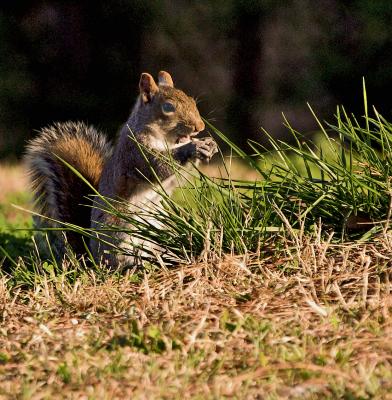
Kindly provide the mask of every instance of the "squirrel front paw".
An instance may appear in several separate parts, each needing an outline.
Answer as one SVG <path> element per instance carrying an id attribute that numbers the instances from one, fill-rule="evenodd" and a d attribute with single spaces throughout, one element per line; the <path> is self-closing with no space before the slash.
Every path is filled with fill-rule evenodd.
<path id="1" fill-rule="evenodd" d="M 218 151 L 218 147 L 214 139 L 210 137 L 203 137 L 205 138 L 191 140 L 193 145 L 194 145 L 194 154 L 195 158 L 200 160 L 204 162 L 209 162 L 213 155 L 217 153 Z"/>

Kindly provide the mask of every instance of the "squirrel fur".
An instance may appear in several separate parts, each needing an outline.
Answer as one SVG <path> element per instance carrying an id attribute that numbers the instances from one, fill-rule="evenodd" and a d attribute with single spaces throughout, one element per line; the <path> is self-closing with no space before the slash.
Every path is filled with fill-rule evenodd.
<path id="1" fill-rule="evenodd" d="M 121 229 L 114 230 L 109 241 L 118 246 L 122 245 L 130 250 L 126 256 L 110 253 L 111 245 L 94 239 L 90 239 L 90 247 L 94 257 L 98 260 L 103 260 L 113 265 L 120 264 L 135 265 L 140 259 L 140 254 L 132 253 L 132 247 L 139 244 L 136 240 L 132 240 L 121 228 L 129 228 L 126 222 L 114 219 L 113 215 L 104 212 L 100 207 L 100 201 L 94 200 L 91 188 L 65 164 L 70 164 L 102 195 L 109 199 L 124 200 L 129 211 L 135 213 L 160 200 L 153 184 L 158 180 L 169 195 L 178 184 L 172 165 L 166 161 L 172 159 L 182 165 L 191 165 L 200 161 L 209 161 L 217 151 L 217 145 L 211 137 L 196 139 L 196 135 L 205 128 L 194 99 L 175 87 L 169 73 L 161 71 L 158 76 L 158 85 L 150 74 L 142 72 L 139 83 L 139 95 L 128 119 L 121 129 L 116 145 L 112 146 L 103 135 L 93 127 L 80 122 L 57 123 L 42 130 L 39 135 L 27 145 L 26 160 L 36 205 L 39 213 L 49 219 L 36 218 L 36 225 L 61 227 L 61 221 L 86 228 L 98 228 L 116 225 Z M 67 232 L 67 240 L 76 254 L 84 254 L 85 244 L 76 232 Z M 62 239 L 58 237 L 55 245 L 60 255 L 63 250 Z"/>

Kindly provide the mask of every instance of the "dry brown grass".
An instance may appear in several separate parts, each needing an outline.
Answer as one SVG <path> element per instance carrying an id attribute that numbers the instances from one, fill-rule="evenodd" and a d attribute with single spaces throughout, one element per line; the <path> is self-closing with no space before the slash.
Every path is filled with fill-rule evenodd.
<path id="1" fill-rule="evenodd" d="M 392 237 L 387 233 L 374 243 L 365 245 L 350 243 L 339 247 L 317 237 L 298 236 L 286 242 L 286 248 L 272 256 L 226 257 L 222 259 L 214 258 L 196 265 L 136 275 L 131 273 L 99 282 L 93 273 L 87 274 L 71 284 L 61 277 L 51 280 L 43 279 L 31 290 L 13 289 L 3 280 L 0 287 L 0 395 L 4 398 L 107 398 L 153 399 L 158 398 L 235 398 L 248 399 L 301 398 L 305 399 L 334 398 L 392 398 L 392 301 L 390 275 L 392 248 Z"/>

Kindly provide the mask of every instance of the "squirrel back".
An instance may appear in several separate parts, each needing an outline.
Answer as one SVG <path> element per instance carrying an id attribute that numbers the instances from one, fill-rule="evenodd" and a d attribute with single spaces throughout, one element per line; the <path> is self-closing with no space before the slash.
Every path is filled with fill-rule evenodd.
<path id="1" fill-rule="evenodd" d="M 38 222 L 40 226 L 58 227 L 55 221 L 60 221 L 88 228 L 90 227 L 91 213 L 91 207 L 85 207 L 92 204 L 92 189 L 66 165 L 63 161 L 71 165 L 97 190 L 104 165 L 112 153 L 112 149 L 106 138 L 93 127 L 80 122 L 66 122 L 64 123 L 56 123 L 41 130 L 40 135 L 28 143 L 25 159 L 30 177 L 31 184 L 37 211 L 41 214 L 49 218 Z M 80 239 L 80 235 L 70 231 L 67 235 L 67 240 L 78 255 L 84 253 L 83 243 Z"/>

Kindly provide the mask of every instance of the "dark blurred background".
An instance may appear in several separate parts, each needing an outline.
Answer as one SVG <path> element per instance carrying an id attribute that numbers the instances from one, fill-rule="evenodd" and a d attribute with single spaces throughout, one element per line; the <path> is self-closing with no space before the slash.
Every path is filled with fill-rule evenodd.
<path id="1" fill-rule="evenodd" d="M 276 136 L 284 135 L 281 112 L 285 113 L 296 129 L 306 133 L 315 129 L 315 123 L 306 106 L 308 101 L 322 118 L 332 119 L 336 104 L 342 103 L 353 112 L 362 113 L 361 77 L 365 76 L 370 100 L 389 119 L 392 108 L 392 0 L 312 0 L 273 1 L 231 0 L 195 1 L 89 0 L 58 0 L 14 1 L 0 0 L 0 158 L 14 159 L 21 156 L 26 139 L 33 137 L 34 131 L 56 120 L 86 120 L 113 136 L 126 118 L 136 97 L 139 74 L 146 70 L 155 76 L 160 69 L 170 71 L 177 86 L 199 99 L 202 115 L 243 146 L 247 138 L 262 140 L 261 125 Z"/>

